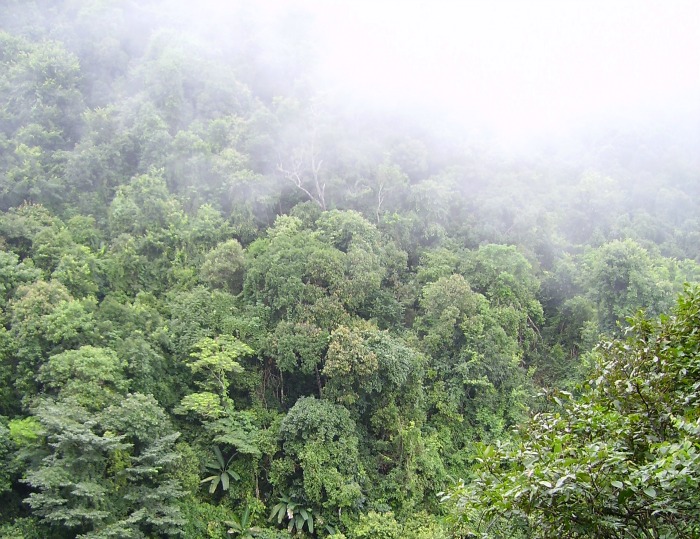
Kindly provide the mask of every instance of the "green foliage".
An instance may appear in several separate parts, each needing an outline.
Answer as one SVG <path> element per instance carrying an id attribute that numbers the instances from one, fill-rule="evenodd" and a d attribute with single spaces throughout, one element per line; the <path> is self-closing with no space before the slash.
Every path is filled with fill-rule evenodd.
<path id="1" fill-rule="evenodd" d="M 491 244 L 481 247 L 467 256 L 465 273 L 474 290 L 483 294 L 494 306 L 509 305 L 514 305 L 521 308 L 528 308 L 530 303 L 534 301 L 539 287 L 539 283 L 530 264 L 515 247 Z"/>
<path id="2" fill-rule="evenodd" d="M 123 234 L 142 234 L 166 229 L 170 226 L 180 224 L 183 218 L 179 203 L 169 194 L 166 184 L 162 177 L 162 171 L 154 171 L 149 174 L 143 175 L 133 178 L 129 184 L 120 188 L 110 206 L 110 228 L 113 237 Z"/>
<path id="3" fill-rule="evenodd" d="M 669 531 L 673 523 L 698 520 L 689 500 L 696 496 L 695 344 L 674 341 L 689 307 L 658 325 L 637 318 L 628 351 L 615 344 L 590 352 L 600 333 L 611 335 L 640 307 L 652 316 L 668 310 L 684 282 L 700 279 L 698 129 L 678 124 L 661 136 L 659 121 L 630 131 L 590 132 L 516 158 L 492 147 L 482 135 L 455 138 L 443 121 L 439 129 L 316 96 L 304 24 L 305 18 L 257 21 L 258 10 L 246 8 L 210 17 L 203 33 L 182 10 L 154 1 L 4 2 L 0 38 L 0 416 L 0 514 L 0 536 L 46 539 L 73 537 L 166 537 L 219 538 L 235 535 L 272 539 L 295 536 L 446 538 L 436 494 L 458 475 L 470 482 L 452 490 L 456 536 L 470 536 L 482 516 L 490 536 L 645 536 L 697 536 L 690 523 L 683 533 Z M 286 500 L 279 531 L 264 523 L 280 492 Z M 201 488 L 201 466 L 214 445 L 221 454 L 205 482 L 214 492 Z M 596 382 L 565 394 L 594 371 Z M 547 387 L 550 400 L 534 401 L 537 386 Z M 484 463 L 470 469 L 469 460 L 479 450 Z M 657 356 L 654 369 L 636 359 Z M 620 524 L 620 507 L 635 517 Z M 528 405 L 541 414 L 526 423 Z"/>
<path id="4" fill-rule="evenodd" d="M 98 260 L 88 247 L 83 246 L 79 246 L 64 254 L 52 274 L 52 277 L 66 286 L 72 295 L 77 298 L 82 298 L 96 295 L 99 290 L 98 282 L 101 277 L 101 272 Z"/>
<path id="5" fill-rule="evenodd" d="M 195 344 L 195 351 L 191 355 L 192 361 L 187 365 L 194 374 L 202 374 L 204 378 L 203 387 L 210 387 L 218 389 L 222 392 L 226 391 L 230 382 L 226 379 L 228 374 L 242 372 L 242 368 L 236 359 L 252 353 L 252 349 L 234 338 L 222 336 L 216 339 L 204 338 Z"/>
<path id="6" fill-rule="evenodd" d="M 204 262 L 200 270 L 201 277 L 212 286 L 216 288 L 221 288 L 234 294 L 239 293 L 242 289 L 244 277 L 245 264 L 244 253 L 243 249 L 238 241 L 234 239 L 220 244 L 207 254 Z"/>
<path id="7" fill-rule="evenodd" d="M 148 530 L 171 535 L 179 535 L 183 521 L 174 502 L 183 494 L 178 484 L 168 477 L 168 471 L 177 464 L 179 457 L 173 448 L 179 434 L 172 431 L 165 420 L 164 413 L 151 398 L 134 394 L 120 404 L 96 414 L 86 409 L 73 399 L 40 402 L 34 412 L 43 428 L 48 455 L 27 473 L 25 482 L 34 490 L 26 500 L 34 513 L 45 523 L 85 537 L 102 537 L 112 535 L 133 536 Z"/>
<path id="8" fill-rule="evenodd" d="M 220 395 L 206 391 L 189 394 L 183 397 L 179 405 L 175 411 L 178 413 L 193 412 L 203 418 L 208 419 L 216 419 L 223 416 L 225 412 Z"/>
<path id="9" fill-rule="evenodd" d="M 252 521 L 250 507 L 247 506 L 239 518 L 233 518 L 225 523 L 230 527 L 227 534 L 229 534 L 242 539 L 255 539 L 256 533 L 261 529 L 256 526 L 252 526 Z"/>
<path id="10" fill-rule="evenodd" d="M 191 497 L 186 497 L 179 500 L 180 511 L 185 521 L 182 529 L 184 537 L 196 539 L 226 539 L 231 536 L 227 534 L 228 526 L 227 522 L 231 519 L 236 517 L 231 508 L 225 505 L 215 505 L 208 501 L 203 501 L 197 498 Z"/>
<path id="11" fill-rule="evenodd" d="M 450 534 L 441 517 L 430 514 L 424 511 L 412 515 L 406 521 L 403 526 L 403 532 L 405 539 L 447 539 L 454 536 Z"/>
<path id="12" fill-rule="evenodd" d="M 135 330 L 129 334 L 127 323 L 121 328 L 127 330 L 127 338 L 119 338 L 112 346 L 121 362 L 125 362 L 125 372 L 129 380 L 130 391 L 153 395 L 160 404 L 168 408 L 172 407 L 177 400 L 175 385 L 178 381 L 174 375 L 174 368 L 167 360 L 163 349 L 167 335 L 159 325 L 161 322 L 158 318 L 152 319 L 153 311 L 137 307 L 133 310 L 141 313 L 140 321 L 146 331 L 151 330 L 151 334 L 146 336 L 139 330 Z M 154 325 L 149 328 L 151 321 Z"/>
<path id="13" fill-rule="evenodd" d="M 105 415 L 101 422 L 108 430 L 125 433 L 128 441 L 134 445 L 137 449 L 141 449 L 144 445 L 169 434 L 172 430 L 169 417 L 152 396 L 135 393 L 130 393 L 117 404 L 113 404 L 104 411 Z"/>
<path id="14" fill-rule="evenodd" d="M 249 262 L 243 296 L 271 307 L 275 321 L 283 318 L 308 319 L 309 312 L 315 304 L 331 299 L 340 302 L 344 310 L 350 313 L 368 310 L 372 300 L 379 293 L 386 271 L 382 263 L 378 232 L 376 228 L 355 212 L 332 211 L 323 213 L 316 222 L 316 230 L 305 229 L 299 217 L 279 217 L 268 233 L 268 238 L 254 242 L 248 249 Z M 330 319 L 328 324 L 319 324 L 328 329 L 338 321 Z"/>
<path id="15" fill-rule="evenodd" d="M 217 291 L 212 292 L 204 287 L 198 286 L 189 291 L 181 291 L 171 292 L 167 297 L 167 309 L 169 316 L 168 329 L 174 353 L 185 360 L 196 346 L 197 342 L 205 338 L 214 338 L 218 335 L 229 333 L 229 329 L 237 322 L 237 310 L 234 297 L 229 294 Z"/>
<path id="16" fill-rule="evenodd" d="M 0 251 L 0 307 L 5 308 L 8 301 L 18 286 L 38 280 L 40 275 L 40 271 L 34 267 L 30 258 L 25 261 L 19 261 L 19 257 L 15 253 L 4 251 Z"/>
<path id="17" fill-rule="evenodd" d="M 80 114 L 84 106 L 80 88 L 80 72 L 78 58 L 66 50 L 62 44 L 47 39 L 37 44 L 14 38 L 3 32 L 0 36 L 0 42 L 9 46 L 0 61 L 2 72 L 0 79 L 0 134 L 14 140 L 14 147 L 0 167 L 4 181 L 0 187 L 0 205 L 4 209 L 28 201 L 58 205 L 62 198 L 59 177 L 62 171 L 61 151 L 71 147 L 79 138 Z"/>
<path id="18" fill-rule="evenodd" d="M 268 345 L 275 357 L 276 364 L 281 371 L 292 373 L 296 371 L 306 374 L 314 374 L 323 361 L 328 344 L 329 333 L 311 323 L 293 323 L 282 321 L 277 325 Z"/>
<path id="19" fill-rule="evenodd" d="M 65 350 L 88 344 L 92 341 L 95 327 L 92 312 L 95 304 L 90 300 L 79 301 L 72 298 L 65 286 L 55 281 L 37 281 L 29 285 L 24 285 L 18 288 L 9 306 L 11 328 L 10 335 L 18 345 L 14 352 L 16 359 L 16 387 L 27 396 L 35 394 L 36 383 L 35 374 L 46 357 L 59 353 Z"/>
<path id="20" fill-rule="evenodd" d="M 40 525 L 37 518 L 17 518 L 13 521 L 0 526 L 0 537 L 10 539 L 62 539 L 60 534 L 53 533 L 47 528 Z"/>
<path id="21" fill-rule="evenodd" d="M 650 315 L 657 315 L 668 310 L 672 302 L 674 292 L 678 292 L 669 280 L 668 272 L 659 259 L 654 260 L 644 248 L 632 240 L 610 242 L 590 252 L 587 257 L 587 283 L 593 299 L 597 304 L 600 326 L 607 331 L 613 331 L 617 325 L 640 309 L 646 309 Z"/>
<path id="22" fill-rule="evenodd" d="M 522 417 L 529 383 L 521 366 L 524 356 L 522 332 L 527 320 L 527 313 L 508 306 L 493 305 L 482 295 L 473 291 L 467 281 L 460 275 L 451 275 L 424 286 L 421 301 L 423 314 L 415 323 L 422 337 L 422 348 L 431 357 L 427 376 L 433 380 L 428 392 L 428 398 L 435 418 L 449 428 L 453 455 L 467 443 L 480 439 L 491 439 L 501 436 L 508 426 L 513 425 Z"/>
<path id="23" fill-rule="evenodd" d="M 345 406 L 357 418 L 365 422 L 376 413 L 381 414 L 382 410 L 395 409 L 400 410 L 401 420 L 407 420 L 421 418 L 422 394 L 421 382 L 423 377 L 425 358 L 413 349 L 404 341 L 386 331 L 380 331 L 372 324 L 361 322 L 349 327 L 342 325 L 332 332 L 322 373 L 327 380 L 322 392 L 325 397 Z M 394 425 L 384 425 L 375 417 L 373 428 L 380 432 L 386 429 L 393 430 Z"/>
<path id="24" fill-rule="evenodd" d="M 289 218 L 289 222 L 280 218 L 269 232 L 270 240 L 259 240 L 251 246 L 248 251 L 250 257 L 244 290 L 245 295 L 270 307 L 277 318 L 289 315 L 296 315 L 304 305 L 309 305 L 338 289 L 345 277 L 344 272 L 343 253 L 324 244 L 311 231 L 299 231 L 300 221 Z"/>
<path id="25" fill-rule="evenodd" d="M 10 490 L 12 485 L 12 481 L 13 470 L 11 464 L 11 458 L 13 454 L 15 440 L 17 436 L 16 432 L 17 428 L 15 427 L 14 437 L 12 431 L 7 427 L 5 419 L 0 416 L 0 494 Z"/>
<path id="26" fill-rule="evenodd" d="M 403 537 L 401 527 L 394 517 L 393 513 L 389 512 L 385 513 L 378 513 L 374 511 L 370 511 L 369 513 L 361 515 L 359 522 L 353 530 L 351 537 L 359 539 L 367 538 L 378 539 L 399 539 Z"/>
<path id="27" fill-rule="evenodd" d="M 199 375 L 200 379 L 196 382 L 204 391 L 185 396 L 179 407 L 184 411 L 193 411 L 206 418 L 215 419 L 225 414 L 233 405 L 228 394 L 230 384 L 229 375 L 242 373 L 243 369 L 237 360 L 252 353 L 252 349 L 243 343 L 232 337 L 222 336 L 215 339 L 206 337 L 195 344 L 195 351 L 191 355 L 191 360 L 187 365 L 194 375 Z"/>
<path id="28" fill-rule="evenodd" d="M 276 486 L 286 492 L 303 491 L 306 499 L 314 506 L 336 509 L 341 508 L 354 508 L 363 496 L 360 485 L 364 478 L 364 473 L 359 458 L 358 438 L 355 429 L 355 424 L 344 407 L 310 397 L 298 399 L 280 424 L 280 436 L 287 459 L 278 463 L 279 478 L 275 479 Z M 292 473 L 281 467 L 287 460 L 293 463 Z"/>
<path id="29" fill-rule="evenodd" d="M 278 501 L 271 511 L 269 518 L 271 522 L 276 520 L 278 525 L 283 523 L 284 520 L 288 521 L 287 528 L 289 532 L 302 532 L 302 528 L 306 527 L 309 533 L 314 533 L 314 525 L 313 512 L 311 508 L 305 507 L 300 503 L 286 495 L 282 495 L 278 497 Z"/>
<path id="30" fill-rule="evenodd" d="M 222 491 L 228 491 L 231 479 L 236 480 L 240 480 L 240 475 L 230 468 L 231 463 L 236 454 L 232 455 L 226 460 L 225 460 L 218 446 L 214 446 L 213 450 L 216 460 L 206 464 L 207 469 L 216 473 L 201 480 L 201 483 L 210 483 L 209 490 L 210 494 L 214 493 L 220 484 Z"/>
<path id="31" fill-rule="evenodd" d="M 19 447 L 26 446 L 30 446 L 36 442 L 41 434 L 41 426 L 38 420 L 35 417 L 31 416 L 26 418 L 10 420 L 8 424 L 9 432 L 9 437 L 15 445 Z"/>
<path id="32" fill-rule="evenodd" d="M 100 410 L 109 404 L 117 400 L 126 392 L 128 383 L 124 374 L 125 364 L 120 361 L 112 350 L 90 346 L 84 346 L 78 349 L 66 351 L 50 357 L 46 363 L 41 365 L 37 379 L 49 390 L 53 390 L 60 398 L 73 397 L 81 405 L 91 410 Z"/>
<path id="33" fill-rule="evenodd" d="M 654 322 L 641 316 L 632 319 L 627 338 L 601 344 L 596 371 L 578 399 L 564 393 L 552 393 L 554 411 L 534 416 L 512 444 L 479 445 L 475 454 L 476 464 L 474 480 L 453 489 L 448 496 L 455 502 L 454 511 L 478 534 L 490 529 L 490 533 L 513 534 L 516 528 L 529 537 L 551 537 L 558 534 L 573 537 L 618 537 L 623 534 L 639 537 L 689 537 L 698 534 L 697 498 L 700 481 L 700 447 L 697 442 L 698 360 L 697 328 L 700 321 L 700 289 L 688 288 L 672 314 Z"/>
<path id="34" fill-rule="evenodd" d="M 341 325 L 331 334 L 326 363 L 322 373 L 329 379 L 329 383 L 326 387 L 326 392 L 333 396 L 335 400 L 342 404 L 351 405 L 355 403 L 359 396 L 357 392 L 362 386 L 365 391 L 379 388 L 366 385 L 368 381 L 375 377 L 379 367 L 377 356 L 364 342 L 372 328 L 358 328 L 354 330 Z"/>

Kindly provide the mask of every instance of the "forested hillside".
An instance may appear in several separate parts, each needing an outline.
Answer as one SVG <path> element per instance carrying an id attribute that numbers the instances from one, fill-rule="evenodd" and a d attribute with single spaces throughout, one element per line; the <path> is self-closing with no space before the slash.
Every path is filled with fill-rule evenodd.
<path id="1" fill-rule="evenodd" d="M 407 114 L 366 109 L 317 90 L 312 77 L 313 49 L 303 38 L 303 22 L 277 21 L 273 43 L 247 5 L 201 29 L 170 1 L 10 1 L 0 15 L 0 537 L 31 539 L 297 537 L 433 539 L 459 537 L 697 537 L 700 472 L 698 289 L 683 285 L 700 281 L 700 129 L 692 120 L 589 127 L 526 153 L 498 149 L 485 134 Z"/>

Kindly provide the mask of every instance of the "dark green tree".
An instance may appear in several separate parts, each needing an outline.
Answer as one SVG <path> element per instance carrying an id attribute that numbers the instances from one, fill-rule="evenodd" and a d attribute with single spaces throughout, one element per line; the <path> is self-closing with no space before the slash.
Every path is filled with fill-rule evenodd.
<path id="1" fill-rule="evenodd" d="M 363 497 L 362 486 L 365 474 L 359 458 L 359 443 L 355 423 L 344 407 L 310 397 L 305 397 L 298 400 L 281 422 L 279 435 L 284 452 L 283 456 L 272 463 L 271 478 L 276 488 L 302 503 L 306 503 L 317 509 L 323 509 L 329 515 L 356 510 Z"/>
<path id="2" fill-rule="evenodd" d="M 109 537 L 139 537 L 156 535 L 179 536 L 184 523 L 176 503 L 183 493 L 179 485 L 170 476 L 180 457 L 174 448 L 179 434 L 173 431 L 164 412 L 151 397 L 131 393 L 121 402 L 96 413 L 84 407 L 70 397 L 57 401 L 44 400 L 37 405 L 34 412 L 42 427 L 44 446 L 37 449 L 48 453 L 37 467 L 28 471 L 25 482 L 34 489 L 27 499 L 28 506 L 47 526 L 57 526 L 75 536 L 88 538 Z"/>

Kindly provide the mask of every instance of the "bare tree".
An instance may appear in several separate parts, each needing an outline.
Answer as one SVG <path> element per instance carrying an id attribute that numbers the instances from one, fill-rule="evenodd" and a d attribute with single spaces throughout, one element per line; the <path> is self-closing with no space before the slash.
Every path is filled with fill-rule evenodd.
<path id="1" fill-rule="evenodd" d="M 320 158 L 317 141 L 318 137 L 317 118 L 317 112 L 312 107 L 310 116 L 311 122 L 307 144 L 295 148 L 287 162 L 283 163 L 281 158 L 277 167 L 286 179 L 303 192 L 323 210 L 326 211 L 325 190 L 326 184 L 321 175 L 321 168 L 324 161 Z"/>

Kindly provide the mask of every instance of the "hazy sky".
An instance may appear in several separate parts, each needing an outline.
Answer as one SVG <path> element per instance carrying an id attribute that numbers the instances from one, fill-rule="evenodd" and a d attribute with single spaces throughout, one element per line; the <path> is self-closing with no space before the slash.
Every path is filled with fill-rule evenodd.
<path id="1" fill-rule="evenodd" d="M 550 133 L 591 119 L 637 117 L 661 111 L 698 113 L 700 98 L 700 0 L 431 0 L 256 0 L 250 4 L 262 17 L 273 18 L 290 9 L 308 11 L 319 61 L 317 81 L 360 100 L 389 107 L 410 107 L 417 112 L 448 111 L 452 117 L 467 124 L 480 123 L 506 137 L 516 138 L 542 132 Z"/>

